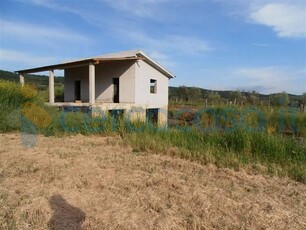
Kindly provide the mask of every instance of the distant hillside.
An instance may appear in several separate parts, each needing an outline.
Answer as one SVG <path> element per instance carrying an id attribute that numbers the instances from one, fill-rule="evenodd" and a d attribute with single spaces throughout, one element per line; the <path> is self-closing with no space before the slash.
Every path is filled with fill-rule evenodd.
<path id="1" fill-rule="evenodd" d="M 48 86 L 48 76 L 42 75 L 38 75 L 28 74 L 26 75 L 25 76 L 25 82 L 28 83 L 34 84 L 40 90 L 46 89 Z M 9 81 L 18 82 L 19 82 L 19 75 L 13 72 L 8 71 L 0 70 L 0 79 Z M 64 83 L 64 78 L 62 77 L 55 77 L 55 85 L 63 85 Z"/>
<path id="2" fill-rule="evenodd" d="M 222 99 L 230 99 L 232 94 L 233 94 L 238 91 L 230 91 L 212 90 L 200 88 L 192 87 L 185 87 L 190 95 L 194 89 L 201 91 L 196 93 L 197 94 L 196 98 L 201 99 L 202 99 L 206 98 L 209 93 L 213 92 L 219 94 Z M 179 98 L 177 99 L 182 99 L 182 96 L 180 90 L 181 87 L 171 87 L 170 85 L 169 90 L 169 97 L 170 99 L 174 99 Z M 267 101 L 272 98 L 272 97 L 277 94 L 271 94 L 267 95 L 258 93 L 256 92 L 255 94 L 258 99 L 258 100 Z M 291 101 L 296 101 L 300 102 L 304 100 L 303 95 L 299 95 L 289 94 L 288 95 Z M 249 98 L 255 93 L 249 92 L 243 92 L 242 90 L 241 95 L 247 98 Z"/>

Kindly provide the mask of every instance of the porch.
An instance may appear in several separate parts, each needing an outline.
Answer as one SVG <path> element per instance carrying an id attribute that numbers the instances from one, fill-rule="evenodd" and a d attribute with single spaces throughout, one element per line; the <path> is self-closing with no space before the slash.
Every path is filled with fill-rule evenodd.
<path id="1" fill-rule="evenodd" d="M 49 97 L 48 104 L 56 106 L 89 106 L 97 103 L 101 105 L 101 102 L 113 104 L 109 102 L 119 103 L 119 81 L 120 73 L 117 73 L 117 78 L 113 78 L 107 79 L 108 83 L 103 82 L 107 76 L 108 68 L 105 72 L 102 69 L 109 66 L 121 66 L 124 68 L 112 68 L 115 69 L 119 69 L 119 71 L 126 71 L 126 63 L 134 63 L 142 57 L 130 56 L 132 57 L 116 58 L 94 58 L 75 61 L 60 64 L 52 65 L 29 69 L 14 71 L 19 74 L 19 78 L 21 85 L 25 85 L 25 74 L 37 73 L 38 72 L 48 71 L 49 82 L 48 86 L 49 92 Z M 65 72 L 64 79 L 65 77 L 65 97 L 64 102 L 55 102 L 54 77 L 54 70 L 64 70 Z M 117 87 L 114 91 L 118 92 L 118 95 L 110 95 L 110 86 Z M 103 99 L 103 93 L 107 91 L 108 97 L 105 101 L 105 95 Z M 125 82 L 129 82 L 126 79 L 122 78 Z M 98 70 L 98 79 L 96 73 Z M 73 78 L 77 75 L 77 79 Z M 124 94 L 128 94 L 125 90 Z M 131 98 L 128 102 L 132 102 Z M 116 105 L 108 105 L 112 107 Z M 114 79 L 118 82 L 113 82 Z"/>

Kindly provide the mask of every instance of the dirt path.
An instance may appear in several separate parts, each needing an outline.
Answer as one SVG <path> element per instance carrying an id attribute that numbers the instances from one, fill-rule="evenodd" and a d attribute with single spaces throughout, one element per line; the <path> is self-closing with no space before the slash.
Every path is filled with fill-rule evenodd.
<path id="1" fill-rule="evenodd" d="M 242 171 L 237 172 L 227 169 L 219 169 L 214 166 L 204 166 L 188 161 L 167 156 L 155 155 L 148 153 L 134 153 L 130 147 L 121 142 L 119 138 L 94 136 L 90 137 L 78 136 L 61 138 L 57 137 L 45 137 L 39 136 L 37 146 L 33 148 L 26 148 L 20 145 L 20 134 L 0 134 L 0 229 L 287 229 L 306 229 L 306 185 L 298 183 L 288 179 L 273 178 L 260 175 L 249 175 Z"/>

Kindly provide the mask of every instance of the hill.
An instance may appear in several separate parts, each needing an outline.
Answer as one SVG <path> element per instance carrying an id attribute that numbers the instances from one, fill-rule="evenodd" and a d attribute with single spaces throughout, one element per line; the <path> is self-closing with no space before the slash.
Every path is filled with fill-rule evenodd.
<path id="1" fill-rule="evenodd" d="M 42 75 L 25 74 L 25 79 L 26 83 L 34 84 L 39 90 L 42 90 L 47 88 L 48 86 L 48 76 Z M 0 79 L 9 81 L 18 82 L 19 82 L 19 75 L 13 72 L 2 70 L 0 70 Z M 63 85 L 64 83 L 64 78 L 62 77 L 55 77 L 54 82 L 55 80 L 55 86 L 58 85 Z"/>
<path id="2" fill-rule="evenodd" d="M 233 94 L 237 93 L 237 91 L 233 91 L 227 90 L 223 91 L 219 90 L 213 90 L 200 88 L 194 87 L 187 87 L 183 86 L 183 88 L 186 88 L 189 94 L 194 90 L 198 90 L 197 96 L 198 100 L 202 100 L 207 97 L 208 94 L 212 92 L 215 93 L 219 94 L 221 98 L 226 99 L 230 99 Z M 255 96 L 259 99 L 257 100 L 267 101 L 277 94 L 262 94 L 255 92 L 247 92 L 241 91 L 240 94 L 245 97 L 248 98 L 252 95 L 257 95 Z M 171 99 L 180 98 L 181 100 L 180 89 L 182 87 L 171 87 L 170 85 L 169 90 L 169 98 Z M 302 95 L 288 94 L 290 100 L 300 102 L 304 100 Z"/>

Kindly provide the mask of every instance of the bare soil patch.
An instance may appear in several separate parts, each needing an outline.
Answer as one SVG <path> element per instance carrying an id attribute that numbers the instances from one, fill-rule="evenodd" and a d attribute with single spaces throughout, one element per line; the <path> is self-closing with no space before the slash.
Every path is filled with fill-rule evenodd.
<path id="1" fill-rule="evenodd" d="M 27 148 L 20 144 L 20 134 L 0 134 L 0 229 L 306 229 L 306 185 L 284 178 L 279 178 L 260 175 L 250 175 L 243 171 L 235 171 L 228 169 L 220 169 L 211 165 L 204 166 L 196 163 L 168 156 L 134 152 L 117 137 L 87 136 L 80 135 L 68 137 L 38 137 L 37 147 Z"/>

